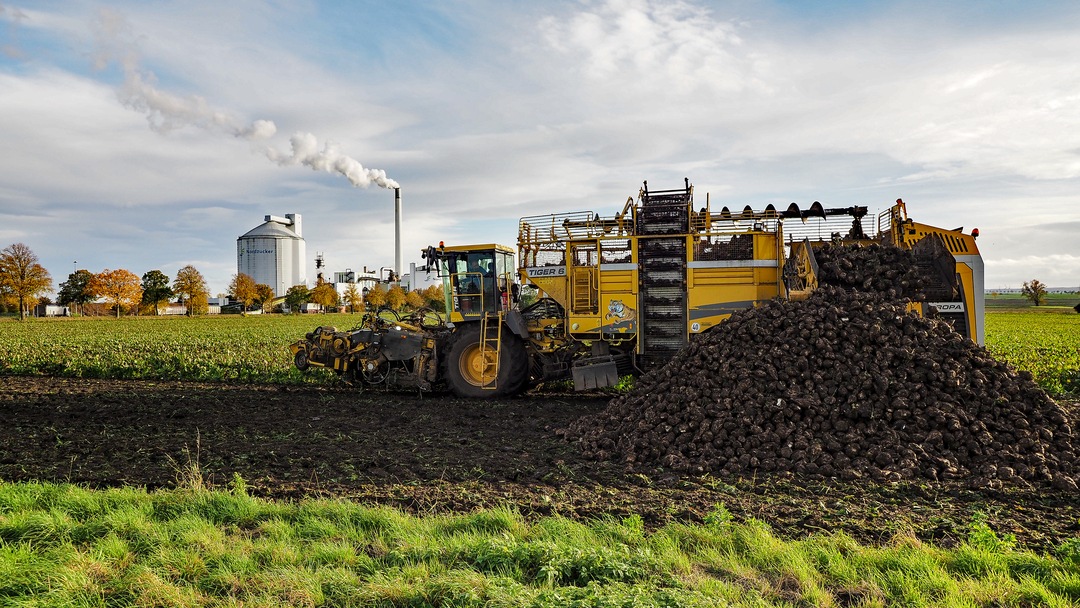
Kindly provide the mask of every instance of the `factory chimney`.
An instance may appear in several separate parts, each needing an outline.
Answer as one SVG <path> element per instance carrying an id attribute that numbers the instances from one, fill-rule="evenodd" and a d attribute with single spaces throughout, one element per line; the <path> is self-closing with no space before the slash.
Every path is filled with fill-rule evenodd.
<path id="1" fill-rule="evenodd" d="M 402 266 L 401 241 L 402 206 L 401 187 L 394 187 L 395 197 L 395 256 L 394 273 L 400 282 Z"/>

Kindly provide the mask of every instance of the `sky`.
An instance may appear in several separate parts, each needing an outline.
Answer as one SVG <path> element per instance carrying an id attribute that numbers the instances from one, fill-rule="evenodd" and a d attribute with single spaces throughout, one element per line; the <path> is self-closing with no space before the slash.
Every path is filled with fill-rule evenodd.
<path id="1" fill-rule="evenodd" d="M 864 205 L 877 214 L 902 197 L 915 221 L 947 228 L 978 229 L 988 288 L 1015 288 L 1033 278 L 1053 287 L 1080 287 L 1080 2 L 855 2 L 622 0 L 316 1 L 0 1 L 0 247 L 25 242 L 59 284 L 76 269 L 175 272 L 191 263 L 206 277 L 212 294 L 223 293 L 236 270 L 236 239 L 271 215 L 302 214 L 312 280 L 316 253 L 322 253 L 329 272 L 394 265 L 393 185 L 401 185 L 404 208 L 403 250 L 405 267 L 428 245 L 500 242 L 514 247 L 521 216 L 584 210 L 613 216 L 647 179 L 653 189 L 677 188 L 689 177 L 700 207 L 707 192 L 712 206 Z"/>

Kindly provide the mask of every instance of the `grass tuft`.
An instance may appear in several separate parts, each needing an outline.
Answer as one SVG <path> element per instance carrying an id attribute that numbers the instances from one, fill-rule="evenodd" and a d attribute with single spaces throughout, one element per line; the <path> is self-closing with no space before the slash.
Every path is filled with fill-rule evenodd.
<path id="1" fill-rule="evenodd" d="M 366 507 L 343 500 L 267 501 L 248 496 L 235 480 L 227 490 L 181 488 L 168 491 L 88 490 L 66 485 L 0 483 L 0 604 L 18 606 L 372 606 L 656 606 L 946 606 L 997 605 L 1066 606 L 1080 604 L 1080 570 L 1067 543 L 1056 555 L 1037 555 L 1017 548 L 1008 535 L 997 534 L 979 515 L 972 520 L 967 541 L 953 549 L 938 548 L 901 532 L 883 546 L 865 548 L 840 532 L 784 541 L 760 521 L 734 522 L 719 506 L 706 524 L 673 523 L 649 532 L 637 516 L 578 521 L 556 516 L 530 521 L 509 507 L 460 515 L 411 516 L 386 507 Z"/>

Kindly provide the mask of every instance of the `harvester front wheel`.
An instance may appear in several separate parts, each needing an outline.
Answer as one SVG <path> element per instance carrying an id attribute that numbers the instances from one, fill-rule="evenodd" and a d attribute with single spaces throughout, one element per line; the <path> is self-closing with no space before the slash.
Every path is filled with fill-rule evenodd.
<path id="1" fill-rule="evenodd" d="M 527 381 L 528 365 L 522 358 L 526 356 L 522 343 L 514 336 L 505 336 L 498 354 L 492 347 L 482 347 L 479 328 L 474 326 L 458 330 L 449 350 L 445 366 L 446 377 L 452 390 L 457 396 L 467 398 L 495 398 L 517 393 Z"/>
<path id="2" fill-rule="evenodd" d="M 294 363 L 297 369 L 301 371 L 306 371 L 309 366 L 309 362 L 307 354 L 305 351 L 300 351 L 295 354 Z"/>

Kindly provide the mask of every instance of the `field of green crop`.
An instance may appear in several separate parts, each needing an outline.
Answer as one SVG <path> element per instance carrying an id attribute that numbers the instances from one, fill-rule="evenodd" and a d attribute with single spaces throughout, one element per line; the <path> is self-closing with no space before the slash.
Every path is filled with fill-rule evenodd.
<path id="1" fill-rule="evenodd" d="M 1009 311 L 988 311 L 986 315 L 986 347 L 998 358 L 1007 361 L 1018 369 L 1031 372 L 1040 385 L 1052 394 L 1071 393 L 1080 393 L 1080 315 L 1071 309 L 1029 309 Z"/>
<path id="2" fill-rule="evenodd" d="M 32 319 L 23 322 L 0 320 L 0 374 L 169 380 L 228 381 L 295 384 L 326 381 L 320 374 L 302 374 L 295 370 L 287 346 L 319 325 L 333 325 L 341 329 L 353 327 L 360 322 L 360 315 L 332 314 L 324 315 L 281 315 L 123 318 L 119 319 Z M 1019 369 L 1030 371 L 1044 388 L 1053 394 L 1080 392 L 1080 314 L 1067 307 L 1027 307 L 1017 308 L 989 308 L 986 317 L 986 345 L 993 354 Z"/>
<path id="3" fill-rule="evenodd" d="M 293 384 L 313 381 L 319 374 L 302 374 L 294 368 L 288 346 L 319 325 L 334 325 L 340 329 L 349 328 L 361 322 L 361 315 L 333 314 L 329 315 L 277 315 L 177 317 L 157 317 L 38 319 L 0 322 L 0 374 L 70 376 L 74 377 L 212 381 L 232 381 Z"/>

